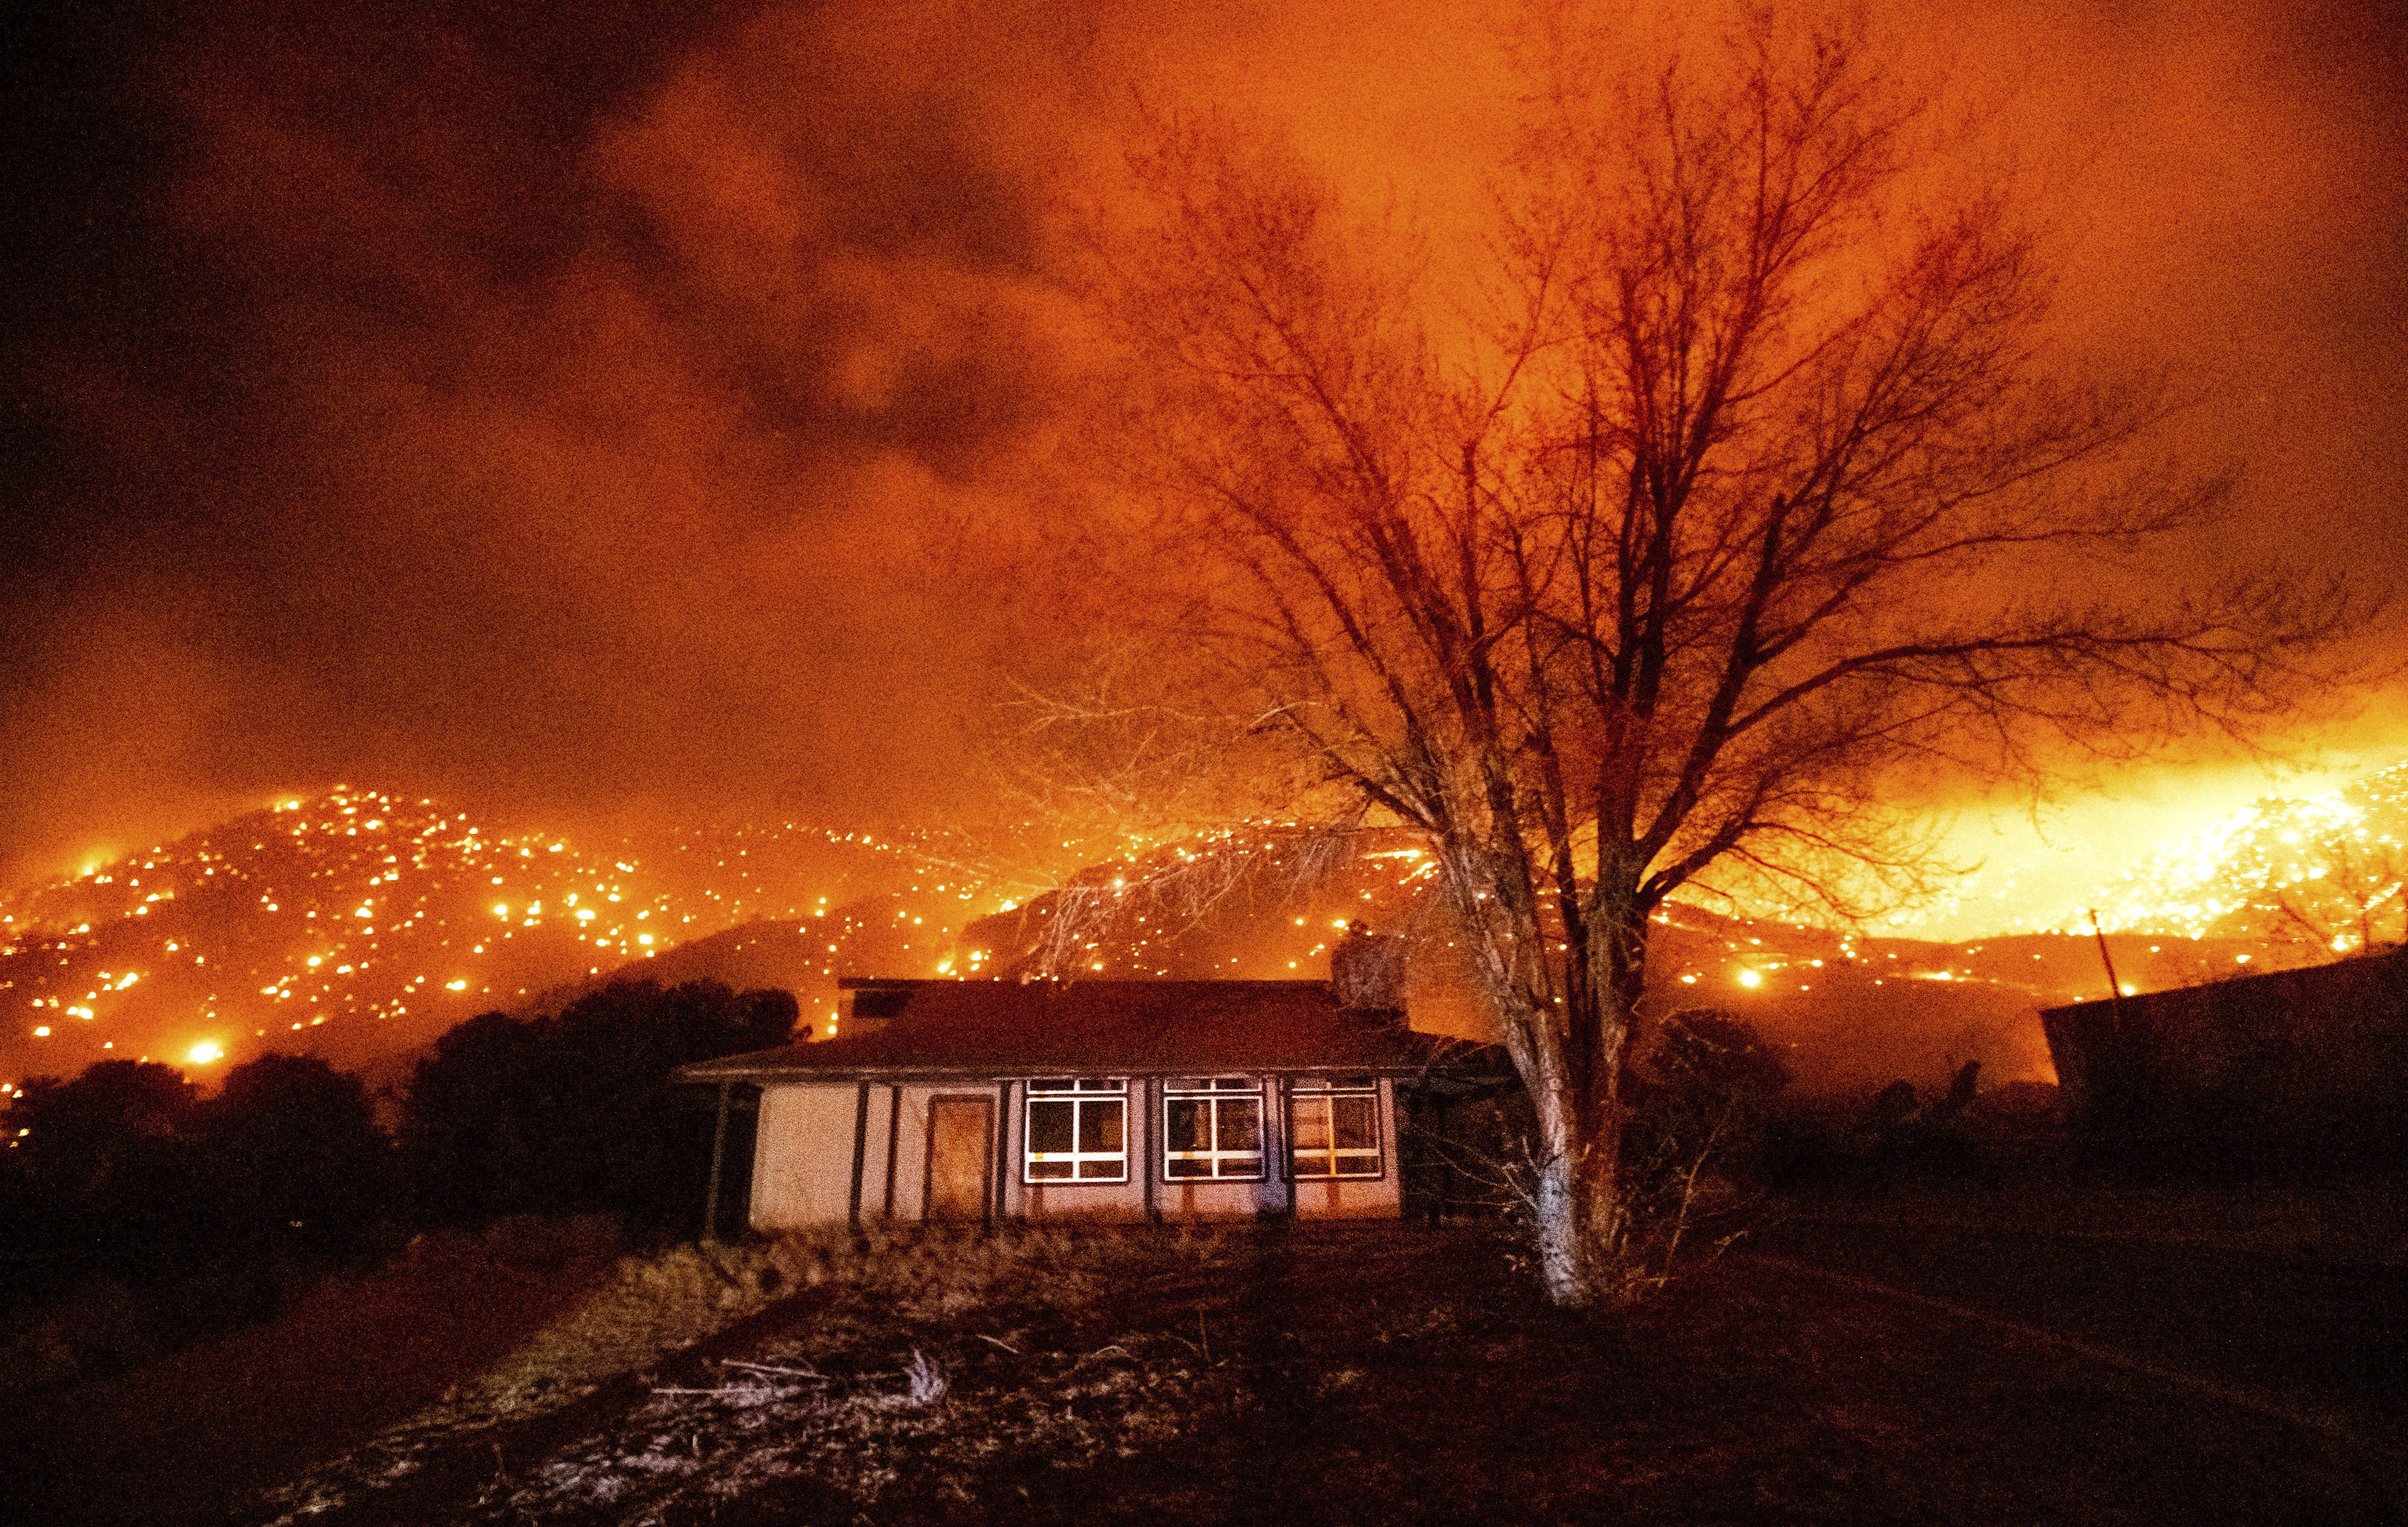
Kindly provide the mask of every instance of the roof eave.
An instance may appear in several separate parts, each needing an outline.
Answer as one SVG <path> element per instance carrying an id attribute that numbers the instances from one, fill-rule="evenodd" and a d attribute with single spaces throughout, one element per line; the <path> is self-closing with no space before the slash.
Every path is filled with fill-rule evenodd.
<path id="1" fill-rule="evenodd" d="M 1168 1066 L 1154 1062 L 1125 1064 L 1048 1061 L 970 1064 L 842 1063 L 823 1065 L 733 1058 L 728 1061 L 694 1063 L 678 1069 L 672 1078 L 679 1083 L 829 1084 L 951 1082 L 996 1082 L 1068 1074 L 1152 1077 L 1246 1072 L 1288 1076 L 1342 1074 L 1407 1078 L 1435 1073 L 1488 1073 L 1499 1068 L 1480 1063 L 1482 1057 L 1467 1056 L 1455 1060 L 1276 1062 L 1257 1059 L 1237 1063 L 1222 1061 Z"/>

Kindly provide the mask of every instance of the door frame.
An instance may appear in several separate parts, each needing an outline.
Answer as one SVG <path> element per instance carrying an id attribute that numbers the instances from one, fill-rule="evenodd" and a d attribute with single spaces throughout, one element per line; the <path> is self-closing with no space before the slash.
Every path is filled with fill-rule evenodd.
<path id="1" fill-rule="evenodd" d="M 940 1103 L 978 1103 L 986 1122 L 986 1131 L 978 1152 L 982 1176 L 980 1194 L 981 1213 L 978 1222 L 991 1227 L 994 1211 L 997 1114 L 995 1097 L 989 1094 L 959 1092 L 934 1094 L 926 1102 L 926 1145 L 924 1155 L 924 1177 L 921 1216 L 923 1223 L 966 1223 L 969 1221 L 938 1221 L 932 1217 L 934 1165 L 937 1150 L 937 1119 Z"/>

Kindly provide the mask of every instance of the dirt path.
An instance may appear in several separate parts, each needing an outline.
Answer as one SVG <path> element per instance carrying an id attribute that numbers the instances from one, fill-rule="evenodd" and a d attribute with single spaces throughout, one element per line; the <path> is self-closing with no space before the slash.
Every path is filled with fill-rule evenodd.
<path id="1" fill-rule="evenodd" d="M 1750 1244 L 1799 1261 L 1956 1304 L 2255 1395 L 2258 1403 L 2301 1415 L 2344 1412 L 2363 1435 L 2408 1435 L 2408 1267 L 2322 1260 L 2222 1246 L 2001 1226 L 1825 1219 L 1763 1228 Z"/>
<path id="2" fill-rule="evenodd" d="M 210 1341 L 135 1372 L 24 1399 L 0 1436 L 0 1469 L 13 1520 L 74 1527 L 194 1527 L 220 1522 L 253 1495 L 356 1445 L 493 1364 L 568 1308 L 609 1272 L 616 1247 L 596 1244 L 516 1268 L 462 1251 L 416 1256 L 367 1278 L 331 1281 L 272 1323 Z"/>

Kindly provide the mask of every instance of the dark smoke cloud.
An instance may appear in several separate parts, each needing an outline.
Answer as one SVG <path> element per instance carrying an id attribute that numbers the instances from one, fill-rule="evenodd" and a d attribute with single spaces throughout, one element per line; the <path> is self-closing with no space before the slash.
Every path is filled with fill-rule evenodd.
<path id="1" fill-rule="evenodd" d="M 1505 139 L 1505 79 L 1484 7 L 1133 5 L 432 7 L 339 3 L 87 9 L 23 34 L 6 163 L 23 192 L 7 209 L 6 571 L 0 622 L 0 885 L 197 821 L 224 805 L 349 777 L 558 814 L 725 810 L 862 823 L 992 806 L 967 727 L 1031 630 L 1009 597 L 1042 549 L 1042 454 L 1076 335 L 1048 279 L 1053 207 L 1122 129 L 1132 101 L 1218 100 L 1293 122 L 1303 151 L 1369 197 L 1398 193 L 1442 225 L 1480 205 L 1481 175 Z M 2278 555 L 2401 582 L 2408 323 L 2406 63 L 2397 7 L 2285 5 L 2215 17 L 2000 0 L 1896 10 L 1917 47 L 2000 94 L 2044 201 L 2081 252 L 2066 308 L 2098 350 L 2190 368 L 2218 390 L 2184 443 L 2252 464 L 2238 527 L 2197 553 L 2203 567 Z M 2343 745 L 2406 752 L 2393 706 Z"/>
<path id="2" fill-rule="evenodd" d="M 11 523 L 4 869 L 41 868 L 97 828 L 349 774 L 541 807 L 666 798 L 827 815 L 882 815 L 946 789 L 951 716 L 975 697 L 983 628 L 927 546 L 954 538 L 1042 410 L 1043 356 L 1026 331 L 1036 207 L 936 34 L 854 33 L 809 14 L 604 7 L 539 30 L 457 11 L 309 6 L 224 13 L 181 27 L 128 15 L 54 39 L 57 114 L 97 123 L 123 111 L 98 196 L 78 187 L 85 161 L 59 158 L 22 263 L 52 295 L 15 338 L 23 370 Z"/>

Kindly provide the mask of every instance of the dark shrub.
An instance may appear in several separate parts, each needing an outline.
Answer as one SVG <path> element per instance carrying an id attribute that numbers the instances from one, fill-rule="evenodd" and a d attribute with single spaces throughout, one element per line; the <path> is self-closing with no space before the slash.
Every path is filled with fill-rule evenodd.
<path id="1" fill-rule="evenodd" d="M 668 1085 L 671 1071 L 689 1062 L 783 1044 L 799 1015 L 792 994 L 780 991 L 736 992 L 718 982 L 693 983 L 666 989 L 648 981 L 614 984 L 580 1000 L 556 1016 L 522 1019 L 489 1013 L 451 1030 L 416 1070 L 404 1105 L 403 1160 L 422 1217 L 437 1222 L 474 1223 L 510 1214 L 614 1213 L 656 1228 L 687 1224 L 698 1211 L 710 1148 L 710 1117 L 701 1098 L 681 1095 Z"/>

